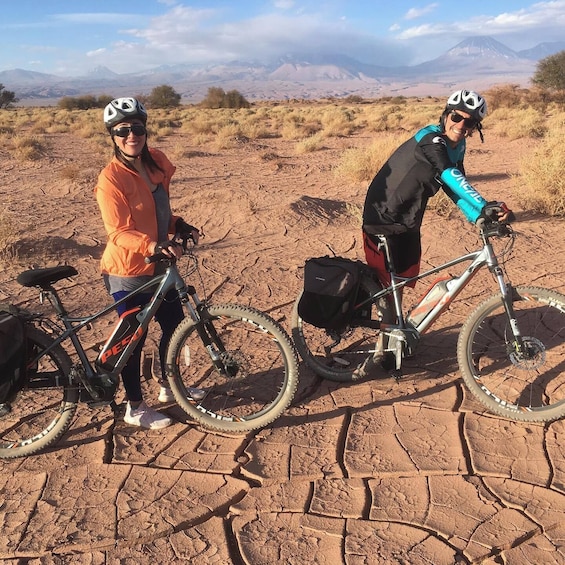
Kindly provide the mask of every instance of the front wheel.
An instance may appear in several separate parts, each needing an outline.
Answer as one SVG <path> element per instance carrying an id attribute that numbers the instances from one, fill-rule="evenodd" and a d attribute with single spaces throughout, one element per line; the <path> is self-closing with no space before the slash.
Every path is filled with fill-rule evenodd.
<path id="1" fill-rule="evenodd" d="M 292 335 L 297 349 L 305 363 L 319 376 L 333 381 L 344 382 L 354 381 L 365 377 L 375 361 L 383 355 L 385 337 L 379 330 L 370 327 L 370 322 L 393 322 L 393 311 L 386 297 L 364 307 L 363 319 L 358 319 L 342 330 L 328 330 L 316 327 L 302 320 L 298 313 L 298 305 L 302 294 L 301 292 L 294 304 L 292 315 Z M 360 295 L 368 297 L 374 295 L 381 291 L 383 287 L 371 276 L 366 274 L 361 277 Z"/>
<path id="2" fill-rule="evenodd" d="M 53 341 L 51 337 L 36 328 L 30 327 L 27 331 L 27 384 L 10 403 L 0 405 L 0 457 L 5 459 L 28 456 L 46 448 L 56 442 L 69 427 L 77 408 L 79 390 L 69 383 L 69 374 L 71 367 L 71 361 L 68 355 L 59 344 L 47 353 L 43 353 Z M 59 386 L 53 386 L 54 382 L 59 382 Z"/>
<path id="3" fill-rule="evenodd" d="M 172 336 L 167 355 L 167 374 L 171 388 L 179 406 L 192 418 L 207 428 L 221 431 L 241 433 L 266 426 L 280 416 L 293 399 L 298 383 L 298 366 L 296 353 L 289 337 L 282 327 L 267 315 L 250 307 L 228 304 L 209 306 L 207 310 L 210 320 L 204 323 L 207 334 L 213 338 L 212 350 L 205 346 L 198 332 L 197 324 L 190 318 L 183 320 Z M 203 399 L 193 401 L 188 392 L 189 387 L 202 389 L 207 393 Z"/>
<path id="4" fill-rule="evenodd" d="M 545 422 L 555 420 L 565 416 L 565 296 L 554 291 L 536 287 L 515 287 L 513 302 L 517 327 L 522 339 L 522 348 L 517 345 L 500 295 L 493 296 L 478 306 L 463 325 L 458 341 L 457 351 L 459 364 L 465 384 L 473 395 L 492 412 L 517 421 Z"/>

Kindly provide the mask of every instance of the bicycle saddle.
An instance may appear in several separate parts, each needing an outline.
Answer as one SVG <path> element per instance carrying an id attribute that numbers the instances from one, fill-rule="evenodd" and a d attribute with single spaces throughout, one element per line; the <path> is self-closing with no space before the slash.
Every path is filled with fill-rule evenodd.
<path id="1" fill-rule="evenodd" d="M 46 289 L 53 283 L 62 279 L 71 277 L 78 274 L 77 270 L 71 266 L 58 266 L 56 267 L 33 269 L 22 272 L 17 277 L 17 282 L 23 286 L 28 287 L 37 286 Z"/>

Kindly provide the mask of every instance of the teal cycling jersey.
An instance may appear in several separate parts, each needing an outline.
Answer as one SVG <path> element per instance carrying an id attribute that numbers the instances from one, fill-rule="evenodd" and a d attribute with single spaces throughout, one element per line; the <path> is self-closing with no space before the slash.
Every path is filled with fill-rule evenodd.
<path id="1" fill-rule="evenodd" d="M 363 216 L 363 225 L 369 233 L 400 233 L 404 231 L 419 231 L 422 223 L 428 200 L 442 189 L 461 210 L 467 219 L 473 223 L 477 220 L 486 201 L 465 177 L 464 160 L 466 145 L 465 138 L 456 147 L 451 147 L 447 138 L 438 125 L 429 125 L 419 131 L 396 150 L 378 172 L 369 186 L 365 202 Z"/>

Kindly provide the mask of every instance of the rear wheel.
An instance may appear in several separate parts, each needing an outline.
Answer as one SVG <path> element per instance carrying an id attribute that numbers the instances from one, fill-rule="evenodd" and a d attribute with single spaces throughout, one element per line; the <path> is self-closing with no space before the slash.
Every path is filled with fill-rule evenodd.
<path id="1" fill-rule="evenodd" d="M 53 341 L 51 337 L 36 328 L 30 327 L 27 331 L 28 352 L 27 383 L 12 402 L 0 405 L 0 458 L 12 458 L 28 456 L 46 448 L 57 441 L 69 427 L 76 412 L 79 394 L 77 388 L 69 384 L 69 374 L 72 364 L 68 355 L 61 346 L 57 346 L 47 353 L 41 354 Z M 58 380 L 59 386 L 52 386 Z"/>
<path id="2" fill-rule="evenodd" d="M 263 427 L 278 418 L 292 401 L 298 382 L 298 366 L 296 353 L 289 337 L 282 327 L 266 314 L 245 306 L 226 304 L 210 306 L 206 311 L 211 320 L 205 324 L 208 334 L 212 336 L 214 345 L 212 354 L 205 346 L 192 319 L 188 318 L 181 323 L 172 337 L 167 355 L 167 373 L 171 389 L 180 407 L 193 419 L 210 429 L 240 433 Z M 198 401 L 190 398 L 189 387 L 203 389 L 207 395 Z"/>
<path id="3" fill-rule="evenodd" d="M 516 347 L 509 320 L 500 295 L 493 296 L 478 306 L 463 325 L 458 342 L 458 361 L 465 384 L 474 396 L 491 411 L 513 420 L 541 422 L 555 420 L 565 416 L 565 296 L 550 290 L 527 286 L 516 288 L 513 303 L 516 318 L 515 322 L 522 338 L 523 348 Z"/>
<path id="4" fill-rule="evenodd" d="M 362 325 L 377 321 L 390 323 L 393 318 L 392 308 L 386 298 L 381 298 L 378 302 L 370 305 L 370 311 L 359 320 L 354 320 L 352 324 L 341 330 L 328 330 L 311 325 L 301 319 L 298 313 L 298 304 L 302 294 L 300 294 L 295 302 L 292 314 L 292 335 L 298 351 L 305 362 L 315 373 L 324 378 L 335 381 L 346 382 L 358 380 L 366 376 L 375 363 L 380 360 L 383 353 L 385 337 L 379 330 Z M 361 294 L 367 296 L 374 295 L 382 290 L 380 283 L 366 273 L 361 279 Z"/>

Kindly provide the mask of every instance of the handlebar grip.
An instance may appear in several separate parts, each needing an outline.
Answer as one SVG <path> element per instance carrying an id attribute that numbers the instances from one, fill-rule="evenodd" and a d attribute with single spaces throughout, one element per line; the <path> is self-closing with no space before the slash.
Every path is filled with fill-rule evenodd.
<path id="1" fill-rule="evenodd" d="M 146 264 L 149 264 L 158 262 L 162 260 L 170 260 L 171 258 L 167 256 L 162 253 L 158 253 L 147 257 L 146 256 L 144 260 Z"/>

